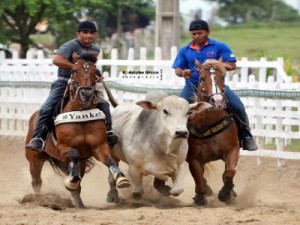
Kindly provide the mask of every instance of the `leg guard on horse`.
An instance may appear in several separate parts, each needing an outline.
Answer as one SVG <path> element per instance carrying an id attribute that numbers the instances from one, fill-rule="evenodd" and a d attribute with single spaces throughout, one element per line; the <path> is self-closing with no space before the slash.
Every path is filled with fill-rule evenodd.
<path id="1" fill-rule="evenodd" d="M 122 172 L 117 165 L 111 158 L 107 158 L 105 162 L 105 164 L 109 169 L 109 170 L 113 177 L 116 182 L 116 186 L 119 188 L 125 188 L 130 186 L 130 185 L 129 181 Z"/>

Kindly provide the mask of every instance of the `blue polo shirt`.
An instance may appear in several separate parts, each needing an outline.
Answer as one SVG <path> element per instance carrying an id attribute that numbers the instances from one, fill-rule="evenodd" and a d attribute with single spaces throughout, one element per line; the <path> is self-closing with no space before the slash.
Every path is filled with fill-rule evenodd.
<path id="1" fill-rule="evenodd" d="M 191 42 L 181 48 L 178 53 L 176 57 L 172 66 L 174 68 L 189 69 L 193 70 L 192 77 L 188 80 L 198 87 L 199 73 L 196 69 L 195 60 L 196 58 L 201 64 L 205 62 L 206 59 L 211 59 L 218 60 L 221 56 L 224 62 L 236 62 L 236 59 L 231 50 L 225 43 L 215 40 L 209 38 L 207 44 L 203 46 L 199 51 L 191 47 L 194 42 Z M 188 82 L 186 79 L 186 84 Z"/>

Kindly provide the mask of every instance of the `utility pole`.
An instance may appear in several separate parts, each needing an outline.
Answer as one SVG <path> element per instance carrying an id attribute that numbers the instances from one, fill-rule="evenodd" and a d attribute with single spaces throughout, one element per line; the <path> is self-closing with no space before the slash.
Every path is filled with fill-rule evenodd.
<path id="1" fill-rule="evenodd" d="M 176 46 L 179 48 L 180 33 L 180 29 L 179 18 L 180 18 L 179 11 L 179 0 L 156 0 L 156 16 L 155 39 L 155 47 L 161 47 L 162 51 L 162 55 L 163 59 L 170 59 L 170 50 L 172 46 Z"/>

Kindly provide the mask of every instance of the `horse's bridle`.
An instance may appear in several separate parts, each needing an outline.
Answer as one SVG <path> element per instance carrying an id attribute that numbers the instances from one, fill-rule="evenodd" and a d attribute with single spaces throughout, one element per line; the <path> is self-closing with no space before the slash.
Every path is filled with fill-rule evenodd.
<path id="1" fill-rule="evenodd" d="M 78 72 L 76 71 L 72 71 L 71 76 L 69 80 L 69 86 L 72 85 L 73 85 L 76 91 L 74 96 L 71 88 L 69 88 L 70 100 L 71 101 L 75 101 L 79 93 L 80 98 L 79 102 L 83 105 L 84 105 L 83 108 L 86 108 L 93 104 L 97 96 L 96 93 L 96 81 L 95 83 L 92 87 L 88 87 L 87 84 L 87 82 L 89 78 L 88 72 L 90 68 L 90 66 L 88 62 L 83 61 L 84 74 L 84 78 L 85 82 L 83 86 L 74 80 L 74 74 Z M 87 97 L 86 93 L 90 93 Z M 85 97 L 87 99 L 83 100 L 81 100 Z"/>
<path id="2" fill-rule="evenodd" d="M 210 66 L 205 66 L 201 69 L 199 71 L 199 93 L 202 97 L 206 97 L 211 105 L 216 106 L 216 101 L 215 103 L 216 97 L 221 98 L 221 107 L 226 109 L 227 101 L 225 94 L 225 86 L 221 91 L 218 87 L 218 83 L 216 77 L 216 71 L 218 71 L 222 73 L 222 71 L 214 67 L 215 66 Z M 201 72 L 206 71 L 204 70 L 208 70 L 210 72 L 210 76 L 212 80 L 212 89 L 215 90 L 211 92 L 213 93 L 209 95 L 203 85 L 203 82 L 205 82 L 205 78 L 201 77 Z"/>

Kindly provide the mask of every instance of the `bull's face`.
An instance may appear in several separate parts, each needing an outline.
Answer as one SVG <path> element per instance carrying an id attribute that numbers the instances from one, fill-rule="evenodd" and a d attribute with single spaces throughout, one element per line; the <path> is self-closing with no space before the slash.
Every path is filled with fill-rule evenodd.
<path id="1" fill-rule="evenodd" d="M 199 112 L 211 107 L 211 105 L 207 103 L 202 102 L 193 104 L 189 104 L 186 100 L 180 97 L 172 95 L 162 99 L 159 103 L 155 103 L 147 101 L 141 101 L 136 103 L 144 108 L 152 110 L 157 110 L 157 121 L 159 122 L 159 126 L 165 135 L 171 136 L 173 138 L 187 138 L 189 134 L 187 127 L 187 122 L 189 117 L 194 113 Z"/>
<path id="2" fill-rule="evenodd" d="M 157 108 L 159 112 L 159 115 L 161 123 L 162 124 L 165 131 L 168 135 L 174 138 L 187 138 L 188 136 L 187 123 L 188 118 L 192 112 L 190 111 L 188 102 L 181 98 L 175 96 L 171 96 L 166 98 L 165 98 L 159 103 L 158 104 Z"/>

